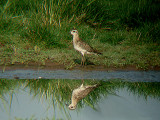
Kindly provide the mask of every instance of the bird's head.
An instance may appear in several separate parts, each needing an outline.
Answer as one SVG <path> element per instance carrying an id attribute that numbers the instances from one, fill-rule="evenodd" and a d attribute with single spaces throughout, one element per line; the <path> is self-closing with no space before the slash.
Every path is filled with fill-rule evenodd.
<path id="1" fill-rule="evenodd" d="M 73 36 L 78 34 L 78 31 L 76 30 L 72 30 L 71 33 Z"/>
<path id="2" fill-rule="evenodd" d="M 76 109 L 76 105 L 74 105 L 70 104 L 69 107 L 70 110 L 72 110 Z"/>

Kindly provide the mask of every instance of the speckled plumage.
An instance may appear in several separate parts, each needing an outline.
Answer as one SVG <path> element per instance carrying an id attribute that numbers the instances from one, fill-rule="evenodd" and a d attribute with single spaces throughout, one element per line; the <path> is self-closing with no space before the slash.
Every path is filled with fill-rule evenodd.
<path id="1" fill-rule="evenodd" d="M 88 54 L 96 54 L 94 49 L 89 46 L 88 44 L 81 40 L 83 39 L 79 38 L 75 38 L 73 43 L 74 47 L 76 46 L 84 50 L 86 50 L 86 52 L 84 52 L 85 55 L 85 53 Z M 78 51 L 81 52 L 83 51 Z M 83 53 L 82 53 L 82 54 L 83 54 Z"/>
<path id="2" fill-rule="evenodd" d="M 83 62 L 83 66 L 84 64 L 85 59 L 84 61 L 84 55 L 87 54 L 95 54 L 96 55 L 101 53 L 96 52 L 93 48 L 83 41 L 82 40 L 79 36 L 79 35 L 77 30 L 72 30 L 71 33 L 73 36 L 73 45 L 75 50 L 79 51 L 82 55 L 82 60 L 81 65 Z"/>

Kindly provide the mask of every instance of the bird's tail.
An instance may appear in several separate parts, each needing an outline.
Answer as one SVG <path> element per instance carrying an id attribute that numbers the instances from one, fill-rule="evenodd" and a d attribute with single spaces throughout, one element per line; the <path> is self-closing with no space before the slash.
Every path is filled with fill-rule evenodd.
<path id="1" fill-rule="evenodd" d="M 96 85 L 89 85 L 85 87 L 87 88 L 95 88 L 99 87 L 99 84 L 94 84 Z"/>
<path id="2" fill-rule="evenodd" d="M 102 53 L 97 51 L 94 51 L 94 54 L 97 55 L 102 55 Z"/>

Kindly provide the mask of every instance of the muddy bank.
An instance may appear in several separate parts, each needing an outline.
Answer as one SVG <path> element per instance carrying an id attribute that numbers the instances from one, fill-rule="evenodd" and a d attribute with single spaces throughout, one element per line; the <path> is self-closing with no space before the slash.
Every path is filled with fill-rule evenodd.
<path id="1" fill-rule="evenodd" d="M 99 65 L 100 66 L 94 65 L 87 65 L 83 67 L 81 65 L 77 65 L 73 67 L 68 69 L 65 65 L 50 61 L 46 61 L 45 65 L 40 64 L 42 63 L 30 62 L 26 64 L 18 63 L 17 63 L 10 65 L 2 65 L 0 66 L 0 70 L 10 70 L 25 69 L 23 70 L 31 69 L 35 70 L 39 69 L 50 70 L 67 70 L 65 69 L 72 70 L 86 70 L 103 71 L 117 71 L 121 70 L 134 71 L 144 71 L 144 69 L 139 69 L 135 66 L 133 65 L 131 66 L 117 67 L 110 66 L 110 67 Z M 160 70 L 160 66 L 154 67 L 150 66 L 147 70 L 146 68 L 145 71 L 151 70 L 154 71 L 158 71 Z"/>

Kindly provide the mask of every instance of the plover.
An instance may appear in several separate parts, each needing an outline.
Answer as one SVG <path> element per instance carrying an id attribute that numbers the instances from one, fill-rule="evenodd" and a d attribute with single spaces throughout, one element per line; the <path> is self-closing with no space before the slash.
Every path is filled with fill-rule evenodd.
<path id="1" fill-rule="evenodd" d="M 82 54 L 82 58 L 81 65 L 84 66 L 85 59 L 84 55 L 87 54 L 93 54 L 97 55 L 98 54 L 102 54 L 96 51 L 90 46 L 88 44 L 81 40 L 81 38 L 80 38 L 77 30 L 72 30 L 71 33 L 73 36 L 73 43 L 74 49 L 78 51 Z"/>
<path id="2" fill-rule="evenodd" d="M 72 110 L 76 109 L 77 103 L 82 99 L 85 97 L 92 91 L 99 86 L 98 84 L 94 85 L 91 85 L 83 86 L 83 84 L 78 88 L 73 90 L 71 100 L 71 104 L 69 105 L 69 109 Z"/>

